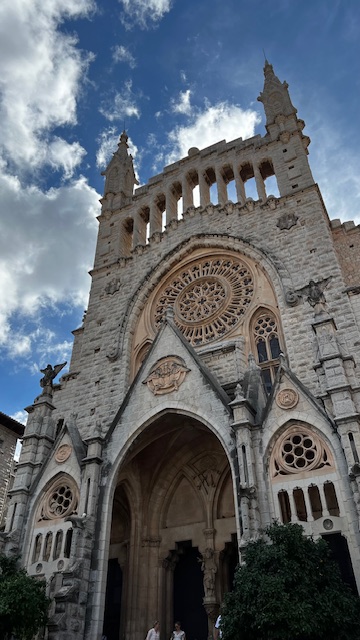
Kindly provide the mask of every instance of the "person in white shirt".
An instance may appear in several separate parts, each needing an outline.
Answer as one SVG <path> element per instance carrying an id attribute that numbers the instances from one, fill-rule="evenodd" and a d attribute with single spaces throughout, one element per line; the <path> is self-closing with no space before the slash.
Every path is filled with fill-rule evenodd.
<path id="1" fill-rule="evenodd" d="M 174 630 L 172 633 L 170 640 L 186 640 L 186 636 L 185 632 L 181 629 L 181 623 L 178 621 L 176 621 L 174 626 Z"/>
<path id="2" fill-rule="evenodd" d="M 214 628 L 213 636 L 214 640 L 217 640 L 222 637 L 221 624 L 221 615 L 219 615 L 215 623 Z"/>
<path id="3" fill-rule="evenodd" d="M 149 630 L 146 637 L 146 640 L 159 640 L 160 636 L 160 625 L 159 621 L 155 621 L 153 627 L 150 629 Z"/>

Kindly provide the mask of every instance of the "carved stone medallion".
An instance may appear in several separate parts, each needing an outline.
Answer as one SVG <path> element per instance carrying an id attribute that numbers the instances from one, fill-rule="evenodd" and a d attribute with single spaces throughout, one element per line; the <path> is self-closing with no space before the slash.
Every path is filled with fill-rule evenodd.
<path id="1" fill-rule="evenodd" d="M 148 376 L 143 382 L 154 395 L 163 395 L 178 390 L 190 369 L 187 368 L 183 359 L 177 356 L 168 356 L 159 360 L 152 368 Z"/>
<path id="2" fill-rule="evenodd" d="M 294 389 L 288 388 L 287 389 L 283 389 L 279 391 L 276 397 L 276 401 L 279 407 L 283 409 L 290 409 L 296 406 L 298 402 L 299 398 L 298 393 Z"/>
<path id="3" fill-rule="evenodd" d="M 59 446 L 55 454 L 55 460 L 60 464 L 65 462 L 70 456 L 72 451 L 72 447 L 68 444 L 64 444 Z"/>

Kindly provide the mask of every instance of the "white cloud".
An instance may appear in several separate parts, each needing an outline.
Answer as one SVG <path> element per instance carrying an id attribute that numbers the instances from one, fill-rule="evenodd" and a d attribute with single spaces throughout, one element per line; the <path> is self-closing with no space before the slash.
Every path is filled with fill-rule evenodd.
<path id="1" fill-rule="evenodd" d="M 91 265 L 97 230 L 96 216 L 99 212 L 98 194 L 87 183 L 82 177 L 58 189 L 53 188 L 45 192 L 34 186 L 24 187 L 18 179 L 5 173 L 0 174 L 0 191 L 2 195 L 2 214 L 0 218 L 0 343 L 6 344 L 14 356 L 27 353 L 30 347 L 31 338 L 23 334 L 13 334 L 12 318 L 13 314 L 36 314 L 39 309 L 62 302 L 86 306 L 87 297 L 90 283 L 87 271 Z"/>
<path id="2" fill-rule="evenodd" d="M 175 98 L 171 100 L 171 108 L 174 113 L 178 113 L 188 115 L 190 115 L 192 108 L 190 102 L 191 90 L 189 89 L 183 92 L 180 92 L 179 96 L 176 100 Z"/>
<path id="3" fill-rule="evenodd" d="M 172 4 L 172 0 L 118 0 L 123 6 L 124 12 L 122 16 L 122 21 L 126 29 L 136 25 L 143 29 L 154 26 L 170 11 Z"/>
<path id="4" fill-rule="evenodd" d="M 56 126 L 76 124 L 76 103 L 80 88 L 92 56 L 76 48 L 76 37 L 59 31 L 58 26 L 64 19 L 88 16 L 94 9 L 93 0 L 45 2 L 41 0 L 2 0 L 0 7 L 0 150 L 4 158 L 9 159 L 22 170 L 30 165 L 34 168 L 48 162 L 55 168 L 64 169 L 67 174 L 83 155 L 79 148 L 70 147 L 64 155 L 64 146 L 51 137 L 50 131 Z"/>
<path id="5" fill-rule="evenodd" d="M 126 117 L 133 117 L 140 118 L 140 110 L 136 104 L 135 97 L 132 91 L 132 81 L 129 80 L 124 83 L 121 92 L 115 92 L 115 95 L 104 100 L 99 110 L 102 115 L 111 122 L 115 120 L 122 120 Z"/>
<path id="6" fill-rule="evenodd" d="M 207 104 L 204 110 L 195 113 L 189 125 L 179 126 L 169 133 L 169 142 L 172 148 L 168 154 L 163 155 L 165 162 L 171 163 L 187 155 L 189 148 L 193 147 L 197 147 L 201 149 L 216 143 L 223 138 L 229 141 L 241 137 L 245 139 L 253 136 L 255 131 L 255 127 L 260 121 L 260 116 L 255 110 L 244 110 L 239 106 L 230 104 L 226 102 L 222 102 L 214 105 Z"/>
<path id="7" fill-rule="evenodd" d="M 27 412 L 23 410 L 21 410 L 14 413 L 14 414 L 10 416 L 13 419 L 19 422 L 24 425 L 26 424 L 27 418 Z"/>
<path id="8" fill-rule="evenodd" d="M 358 170 L 359 160 L 358 149 L 345 142 L 343 132 L 324 116 L 324 111 L 314 109 L 314 114 L 321 114 L 321 116 L 314 116 L 311 125 L 311 135 L 312 143 L 309 148 L 309 162 L 315 180 L 319 185 L 330 219 L 340 218 L 342 222 L 353 220 L 356 224 L 360 224 L 360 175 Z"/>
<path id="9" fill-rule="evenodd" d="M 128 49 L 122 45 L 118 45 L 113 48 L 113 61 L 117 63 L 120 62 L 128 63 L 131 69 L 136 67 L 136 63 L 135 59 Z"/>

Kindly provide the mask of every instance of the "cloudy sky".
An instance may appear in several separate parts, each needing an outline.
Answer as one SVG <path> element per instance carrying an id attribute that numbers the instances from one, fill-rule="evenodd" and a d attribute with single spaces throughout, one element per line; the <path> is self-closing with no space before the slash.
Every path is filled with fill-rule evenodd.
<path id="1" fill-rule="evenodd" d="M 174 0 L 2 0 L 0 4 L 0 362 L 1 370 L 0 410 L 22 421 L 23 410 L 39 393 L 40 368 L 70 359 L 73 329 L 79 326 L 87 302 L 97 229 L 98 201 L 104 187 L 101 172 L 111 156 L 125 122 L 139 179 L 142 184 L 165 165 L 185 155 L 191 145 L 201 148 L 222 139 L 229 140 L 265 132 L 262 105 L 256 99 L 263 87 L 264 51 L 280 79 L 288 81 L 292 99 L 311 139 L 310 160 L 315 180 L 319 183 L 331 218 L 360 221 L 360 2 L 354 0 Z"/>

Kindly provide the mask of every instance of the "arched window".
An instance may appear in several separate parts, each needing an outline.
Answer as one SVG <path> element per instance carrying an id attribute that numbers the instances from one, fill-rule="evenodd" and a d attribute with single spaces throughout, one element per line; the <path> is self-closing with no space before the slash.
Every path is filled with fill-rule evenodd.
<path id="1" fill-rule="evenodd" d="M 281 351 L 279 337 L 277 322 L 275 316 L 271 311 L 263 309 L 255 316 L 252 324 L 253 332 L 253 337 L 255 344 L 255 349 L 257 361 L 262 371 L 263 382 L 267 393 L 270 393 L 279 364 L 279 356 Z"/>

